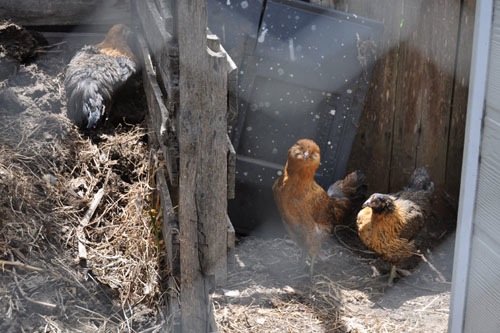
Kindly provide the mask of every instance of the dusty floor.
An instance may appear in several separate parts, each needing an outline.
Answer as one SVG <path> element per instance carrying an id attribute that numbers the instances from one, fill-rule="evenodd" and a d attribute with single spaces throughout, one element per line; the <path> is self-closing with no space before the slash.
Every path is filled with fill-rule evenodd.
<path id="1" fill-rule="evenodd" d="M 387 287 L 387 274 L 389 267 L 368 250 L 353 236 L 351 229 L 339 230 L 323 247 L 321 258 L 315 266 L 315 275 L 311 283 L 304 264 L 300 262 L 300 252 L 289 238 L 264 239 L 249 237 L 241 240 L 236 249 L 236 260 L 230 272 L 227 286 L 216 291 L 213 296 L 216 320 L 221 331 L 226 332 L 447 332 L 454 239 L 454 233 L 441 233 L 440 245 L 424 251 L 426 261 L 416 260 L 411 269 L 412 274 L 396 281 L 393 287 Z"/>

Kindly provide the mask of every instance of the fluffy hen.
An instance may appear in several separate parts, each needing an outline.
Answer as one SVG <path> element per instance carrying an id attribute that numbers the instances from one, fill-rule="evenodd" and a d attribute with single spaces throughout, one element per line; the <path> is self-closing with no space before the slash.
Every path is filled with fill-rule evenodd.
<path id="1" fill-rule="evenodd" d="M 300 139 L 288 150 L 288 158 L 283 173 L 274 183 L 273 190 L 275 201 L 286 229 L 291 237 L 310 257 L 310 277 L 312 278 L 314 266 L 314 262 L 323 242 L 330 235 L 333 225 L 342 223 L 352 209 L 353 201 L 364 196 L 365 189 L 363 172 L 357 171 L 353 172 L 330 186 L 329 194 L 319 185 L 314 181 L 314 175 L 320 164 L 320 149 L 314 141 L 307 139 Z"/>
<path id="2" fill-rule="evenodd" d="M 85 46 L 75 55 L 67 66 L 64 83 L 67 99 L 67 114 L 69 119 L 80 128 L 94 128 L 106 118 L 112 106 L 114 94 L 118 91 L 137 70 L 137 64 L 135 56 L 127 43 L 127 38 L 131 32 L 129 28 L 122 24 L 117 24 L 110 29 L 102 42 L 94 46 Z"/>
<path id="3" fill-rule="evenodd" d="M 357 217 L 357 224 L 358 234 L 363 243 L 375 252 L 383 259 L 390 262 L 392 266 L 388 284 L 392 285 L 394 279 L 397 275 L 397 264 L 413 256 L 416 252 L 414 238 L 422 228 L 431 213 L 434 184 L 430 179 L 427 170 L 423 168 L 418 168 L 414 172 L 407 187 L 398 193 L 390 194 L 382 194 L 378 193 L 372 194 L 364 204 Z"/>

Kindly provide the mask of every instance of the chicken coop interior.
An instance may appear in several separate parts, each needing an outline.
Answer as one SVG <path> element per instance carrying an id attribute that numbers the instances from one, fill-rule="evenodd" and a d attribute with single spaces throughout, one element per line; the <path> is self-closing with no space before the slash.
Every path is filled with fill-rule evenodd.
<path id="1" fill-rule="evenodd" d="M 445 332 L 448 328 L 455 234 L 460 195 L 476 1 L 366 0 L 80 0 L 62 1 L 4 0 L 0 6 L 0 181 L 2 229 L 0 243 L 2 317 L 0 331 L 81 332 L 91 331 L 158 332 Z M 125 40 L 131 50 L 132 74 L 124 87 L 110 94 L 103 118 L 93 126 L 71 120 L 71 111 L 81 117 L 71 89 L 87 81 L 76 75 L 72 87 L 70 74 L 84 65 L 89 76 L 99 73 L 97 84 L 109 85 L 110 69 L 94 60 L 71 60 L 90 44 L 95 53 L 104 53 L 103 41 L 115 24 L 127 25 L 132 33 Z M 373 218 L 385 208 L 380 224 L 400 218 L 403 236 L 376 240 L 377 223 L 366 227 L 365 219 Z M 317 192 L 296 199 L 285 184 L 307 189 L 306 178 Z M 125 54 L 120 45 L 111 42 L 111 54 Z M 122 66 L 115 75 L 125 75 Z"/>

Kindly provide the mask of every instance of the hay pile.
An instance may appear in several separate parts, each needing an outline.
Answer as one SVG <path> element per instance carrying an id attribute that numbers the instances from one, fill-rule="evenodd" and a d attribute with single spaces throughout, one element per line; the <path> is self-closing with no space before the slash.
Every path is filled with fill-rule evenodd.
<path id="1" fill-rule="evenodd" d="M 154 168 L 147 143 L 147 130 L 141 125 L 124 125 L 84 135 L 74 128 L 64 116 L 64 92 L 61 84 L 64 68 L 73 51 L 65 43 L 31 63 L 20 64 L 17 73 L 0 83 L 0 261 L 2 266 L 0 296 L 1 312 L 0 331 L 121 331 L 159 330 L 165 321 L 161 313 L 160 277 L 161 243 L 157 232 L 155 206 L 151 198 L 152 190 L 150 186 Z"/>

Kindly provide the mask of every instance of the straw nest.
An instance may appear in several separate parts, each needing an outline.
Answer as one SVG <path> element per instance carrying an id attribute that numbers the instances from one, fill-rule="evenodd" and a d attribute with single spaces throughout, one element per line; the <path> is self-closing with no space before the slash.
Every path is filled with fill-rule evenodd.
<path id="1" fill-rule="evenodd" d="M 83 135 L 73 127 L 63 115 L 65 97 L 61 85 L 64 66 L 72 52 L 63 44 L 31 63 L 19 65 L 17 73 L 0 84 L 0 257 L 1 268 L 0 309 L 3 318 L 0 322 L 0 331 L 48 331 L 52 332 L 73 331 L 123 331 L 160 330 L 166 319 L 162 317 L 161 276 L 160 262 L 163 245 L 157 232 L 155 204 L 151 199 L 152 189 L 150 185 L 155 170 L 147 143 L 147 130 L 140 125 L 130 126 L 126 125 L 94 133 L 90 136 Z"/>

